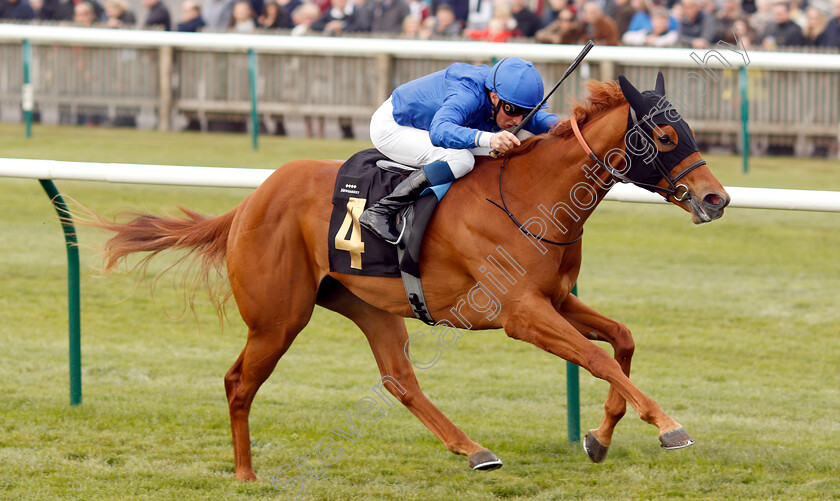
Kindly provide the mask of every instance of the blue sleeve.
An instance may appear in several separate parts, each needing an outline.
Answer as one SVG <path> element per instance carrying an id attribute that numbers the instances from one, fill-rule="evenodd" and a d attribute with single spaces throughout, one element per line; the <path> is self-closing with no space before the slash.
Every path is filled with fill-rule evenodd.
<path id="1" fill-rule="evenodd" d="M 535 134 L 540 134 L 545 133 L 552 129 L 559 121 L 558 117 L 552 113 L 540 110 L 532 117 L 530 123 L 526 125 L 525 129 Z"/>
<path id="2" fill-rule="evenodd" d="M 477 147 L 477 136 L 481 132 L 477 129 L 466 127 L 462 124 L 469 123 L 471 119 L 482 106 L 483 102 L 469 88 L 462 86 L 461 88 L 448 92 L 440 108 L 435 114 L 430 124 L 429 133 L 432 144 L 439 147 L 454 149 L 465 149 Z"/>

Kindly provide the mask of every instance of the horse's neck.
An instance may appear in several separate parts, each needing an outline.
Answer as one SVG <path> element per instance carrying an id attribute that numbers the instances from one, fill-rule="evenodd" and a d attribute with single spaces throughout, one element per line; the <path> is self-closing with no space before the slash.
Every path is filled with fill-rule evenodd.
<path id="1" fill-rule="evenodd" d="M 607 193 L 612 183 L 611 175 L 592 161 L 574 136 L 561 138 L 549 136 L 541 141 L 527 154 L 520 159 L 523 170 L 509 186 L 505 186 L 505 191 L 516 193 L 540 212 L 540 217 L 553 219 L 553 227 L 564 233 L 557 239 L 558 233 L 551 233 L 545 237 L 558 240 L 568 240 L 580 234 L 583 224 Z M 606 153 L 619 147 L 623 152 L 627 109 L 626 104 L 591 119 L 581 128 L 583 136 L 595 154 L 603 160 Z M 531 161 L 525 160 L 527 155 L 533 156 Z"/>

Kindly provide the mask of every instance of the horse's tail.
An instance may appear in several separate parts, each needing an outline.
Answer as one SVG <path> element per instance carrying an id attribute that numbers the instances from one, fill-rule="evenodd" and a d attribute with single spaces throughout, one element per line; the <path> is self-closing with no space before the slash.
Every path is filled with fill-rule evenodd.
<path id="1" fill-rule="evenodd" d="M 187 250 L 188 254 L 196 254 L 201 258 L 203 271 L 207 272 L 214 268 L 222 268 L 225 256 L 229 232 L 237 209 L 217 217 L 209 217 L 183 207 L 179 207 L 186 217 L 173 216 L 165 217 L 143 213 L 135 213 L 127 214 L 133 218 L 124 224 L 100 218 L 94 224 L 99 227 L 117 233 L 104 244 L 104 262 L 106 271 L 113 271 L 121 260 L 131 254 L 138 252 L 151 252 L 144 258 L 145 262 L 164 250 Z"/>
<path id="2" fill-rule="evenodd" d="M 133 269 L 145 269 L 151 259 L 161 252 L 169 249 L 187 251 L 180 260 L 159 274 L 158 278 L 174 266 L 192 256 L 191 267 L 183 277 L 185 287 L 190 270 L 199 272 L 194 276 L 192 292 L 189 296 L 189 302 L 192 308 L 192 297 L 198 287 L 204 284 L 221 318 L 224 304 L 230 296 L 230 292 L 221 293 L 222 283 L 211 276 L 219 277 L 214 271 L 223 272 L 227 245 L 232 224 L 239 207 L 218 217 L 206 216 L 186 208 L 179 207 L 185 216 L 161 216 L 145 213 L 125 213 L 131 218 L 127 223 L 108 220 L 94 213 L 95 219 L 82 222 L 116 233 L 103 246 L 104 272 L 114 271 L 122 260 L 132 253 L 148 252 Z"/>

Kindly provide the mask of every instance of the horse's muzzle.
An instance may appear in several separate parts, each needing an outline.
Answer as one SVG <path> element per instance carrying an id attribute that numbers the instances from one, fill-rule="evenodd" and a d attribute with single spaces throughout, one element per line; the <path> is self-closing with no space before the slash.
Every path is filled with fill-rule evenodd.
<path id="1" fill-rule="evenodd" d="M 693 223 L 700 224 L 712 221 L 718 219 L 723 215 L 724 209 L 730 202 L 730 196 L 724 191 L 720 192 L 711 192 L 704 195 L 700 201 L 693 197 L 689 199 L 689 205 L 691 209 Z"/>

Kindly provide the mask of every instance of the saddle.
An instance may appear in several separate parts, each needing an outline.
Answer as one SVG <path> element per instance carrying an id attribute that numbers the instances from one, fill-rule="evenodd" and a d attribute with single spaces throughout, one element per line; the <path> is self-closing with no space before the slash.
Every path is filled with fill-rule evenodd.
<path id="1" fill-rule="evenodd" d="M 418 200 L 398 213 L 397 226 L 403 230 L 403 237 L 398 245 L 391 245 L 360 225 L 358 219 L 363 211 L 391 192 L 409 174 L 415 169 L 392 161 L 376 149 L 371 148 L 357 153 L 351 157 L 339 168 L 332 199 L 334 206 L 331 215 L 328 241 L 330 271 L 357 275 L 387 277 L 402 277 L 408 299 L 417 318 L 429 324 L 435 324 L 427 309 L 420 279 L 419 260 L 423 234 L 438 202 L 437 197 L 432 193 L 421 196 Z"/>

